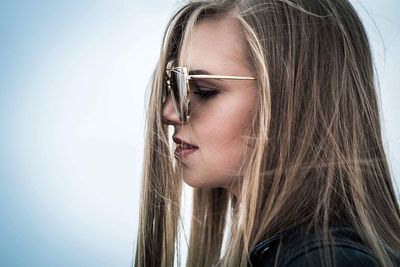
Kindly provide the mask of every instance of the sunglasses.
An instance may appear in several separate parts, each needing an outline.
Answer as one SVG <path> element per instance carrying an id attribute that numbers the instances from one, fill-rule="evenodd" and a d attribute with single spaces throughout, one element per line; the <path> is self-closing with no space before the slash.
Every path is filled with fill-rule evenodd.
<path id="1" fill-rule="evenodd" d="M 191 103 L 190 94 L 190 81 L 198 79 L 207 79 L 230 80 L 256 80 L 256 77 L 230 76 L 216 75 L 198 74 L 194 74 L 190 75 L 187 67 L 181 66 L 173 67 L 173 61 L 171 61 L 167 64 L 166 71 L 166 90 L 164 90 L 163 103 L 170 92 L 172 97 L 172 101 L 176 112 L 182 124 L 187 124 L 190 120 L 190 101 Z"/>

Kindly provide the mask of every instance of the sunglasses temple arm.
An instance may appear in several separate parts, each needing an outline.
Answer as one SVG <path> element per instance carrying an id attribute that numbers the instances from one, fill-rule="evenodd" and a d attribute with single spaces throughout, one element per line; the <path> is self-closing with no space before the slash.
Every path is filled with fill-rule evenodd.
<path id="1" fill-rule="evenodd" d="M 251 77 L 235 76 L 230 76 L 212 75 L 187 75 L 188 79 L 193 79 L 191 78 L 200 79 L 223 79 L 240 80 L 256 80 L 256 78 L 255 77 Z"/>

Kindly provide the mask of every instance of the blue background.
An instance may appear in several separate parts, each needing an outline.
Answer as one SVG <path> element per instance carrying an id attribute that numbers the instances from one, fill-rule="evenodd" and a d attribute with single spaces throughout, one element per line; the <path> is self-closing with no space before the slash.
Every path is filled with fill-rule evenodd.
<path id="1" fill-rule="evenodd" d="M 131 266 L 138 221 L 139 193 L 144 134 L 144 107 L 145 91 L 159 52 L 163 32 L 169 18 L 182 3 L 168 0 L 156 1 L 61 1 L 0 1 L 0 8 L 0 254 L 0 266 Z M 371 0 L 353 1 L 363 18 L 372 44 L 379 78 L 384 140 L 395 178 L 399 180 L 400 129 L 399 125 L 400 97 L 398 85 L 400 54 L 400 2 L 396 0 L 375 1 Z"/>

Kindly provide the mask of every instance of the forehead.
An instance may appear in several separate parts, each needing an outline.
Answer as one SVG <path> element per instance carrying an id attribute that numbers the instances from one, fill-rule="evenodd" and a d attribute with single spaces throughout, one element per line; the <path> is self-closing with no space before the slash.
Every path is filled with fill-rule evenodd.
<path id="1" fill-rule="evenodd" d="M 191 69 L 205 69 L 210 72 L 223 73 L 223 71 L 228 65 L 233 70 L 243 67 L 245 61 L 244 56 L 238 22 L 232 18 L 226 17 L 228 18 L 206 18 L 199 21 L 192 31 L 182 48 L 180 59 L 182 65 L 187 66 Z"/>

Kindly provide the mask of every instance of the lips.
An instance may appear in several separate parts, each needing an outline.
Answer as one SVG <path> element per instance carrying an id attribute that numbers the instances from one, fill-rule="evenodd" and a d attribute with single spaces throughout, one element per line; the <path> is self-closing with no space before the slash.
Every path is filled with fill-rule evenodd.
<path id="1" fill-rule="evenodd" d="M 183 149 L 194 149 L 198 147 L 189 144 L 183 143 L 184 144 L 180 144 L 179 147 L 181 147 Z"/>
<path id="2" fill-rule="evenodd" d="M 183 158 L 194 152 L 198 149 L 198 147 L 192 144 L 190 144 L 177 137 L 173 137 L 174 142 L 178 145 L 175 150 L 175 155 L 180 158 Z"/>
<path id="3" fill-rule="evenodd" d="M 191 154 L 197 150 L 197 148 L 183 148 L 182 146 L 178 146 L 175 150 L 174 154 L 179 158 L 183 158 L 186 157 Z"/>

